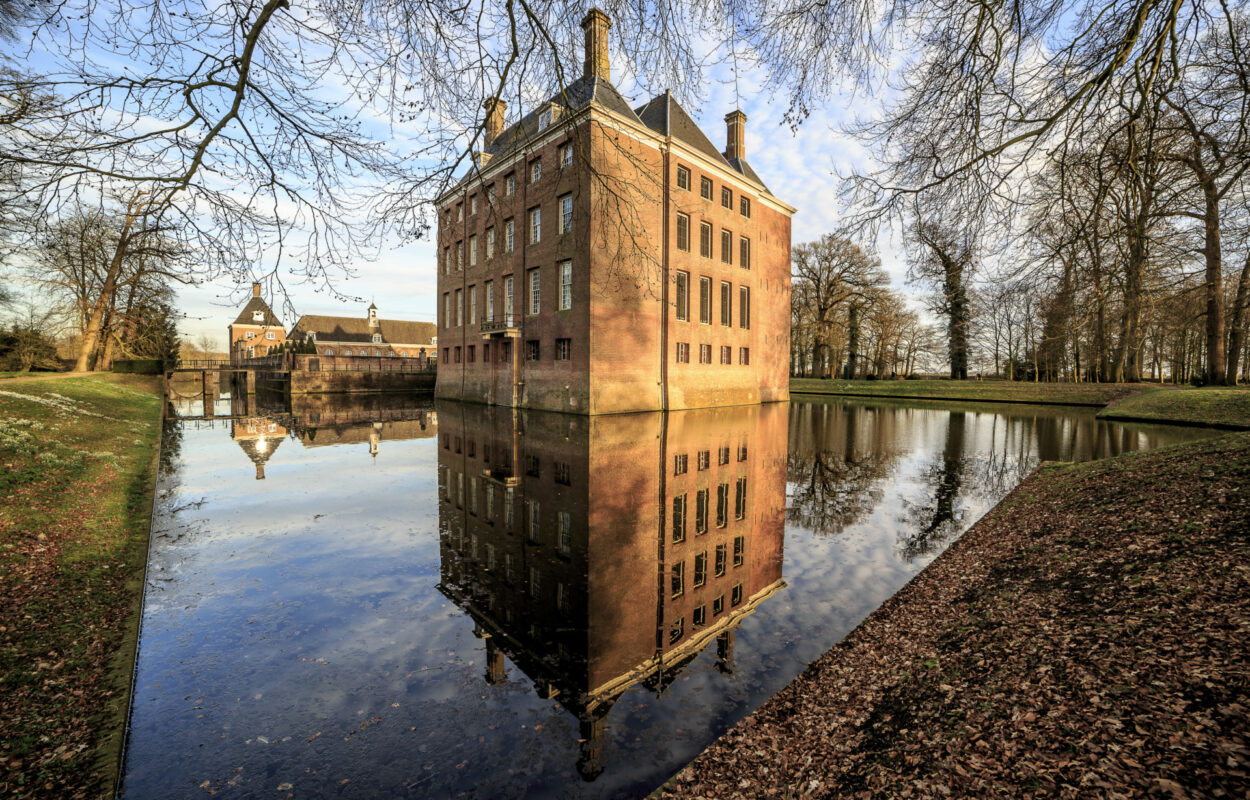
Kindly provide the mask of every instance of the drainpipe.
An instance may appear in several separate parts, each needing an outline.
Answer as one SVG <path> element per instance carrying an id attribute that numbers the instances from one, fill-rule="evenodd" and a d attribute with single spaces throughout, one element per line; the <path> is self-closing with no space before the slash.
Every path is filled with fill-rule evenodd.
<path id="1" fill-rule="evenodd" d="M 669 173 L 670 169 L 670 142 L 666 139 L 662 146 L 662 158 L 663 170 L 661 207 L 662 217 L 662 276 L 661 311 L 662 319 L 660 343 L 661 347 L 660 360 L 660 410 L 668 411 L 668 371 L 669 339 L 670 243 L 669 239 L 670 219 L 669 209 L 670 199 Z"/>

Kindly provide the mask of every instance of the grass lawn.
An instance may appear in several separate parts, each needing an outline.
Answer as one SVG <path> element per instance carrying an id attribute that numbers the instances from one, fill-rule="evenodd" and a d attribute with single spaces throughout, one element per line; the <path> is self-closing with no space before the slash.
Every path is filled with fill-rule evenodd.
<path id="1" fill-rule="evenodd" d="M 1019 381 L 989 380 L 950 381 L 946 380 L 830 380 L 803 378 L 791 378 L 790 388 L 793 393 L 956 400 L 968 400 L 1102 406 L 1121 398 L 1149 389 L 1160 389 L 1156 384 L 1037 383 Z"/>
<path id="2" fill-rule="evenodd" d="M 1169 391 L 1149 391 L 1122 399 L 1109 405 L 1099 416 L 1110 419 L 1126 419 L 1172 421 L 1250 429 L 1250 388 L 1226 388 L 1204 387 Z"/>
<path id="3" fill-rule="evenodd" d="M 7 797 L 92 797 L 111 794 L 129 687 L 135 621 L 141 594 L 162 405 L 159 378 L 108 374 L 54 379 L 0 380 L 0 682 L 0 795 Z"/>

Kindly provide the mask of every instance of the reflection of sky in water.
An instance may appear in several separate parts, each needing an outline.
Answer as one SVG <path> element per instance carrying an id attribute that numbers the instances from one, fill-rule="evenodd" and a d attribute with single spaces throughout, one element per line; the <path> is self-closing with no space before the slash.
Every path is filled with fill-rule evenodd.
<path id="1" fill-rule="evenodd" d="M 285 437 L 266 437 L 262 481 L 255 471 L 256 439 L 233 438 L 231 421 L 183 421 L 178 454 L 165 460 L 150 560 L 125 783 L 127 797 L 201 796 L 207 787 L 225 797 L 270 796 L 288 782 L 297 796 L 604 796 L 644 794 L 681 766 L 718 734 L 768 698 L 899 588 L 1043 458 L 1078 458 L 1175 442 L 1204 434 L 1191 429 L 1123 428 L 1096 421 L 1089 412 L 973 407 L 955 415 L 941 408 L 830 402 L 793 405 L 790 418 L 783 589 L 739 622 L 732 675 L 716 671 L 715 642 L 682 669 L 659 699 L 640 684 L 627 690 L 607 717 L 602 776 L 588 784 L 577 775 L 579 724 L 558 702 L 539 698 L 530 679 L 511 662 L 502 685 L 485 684 L 485 649 L 471 619 L 439 591 L 440 566 L 437 425 L 420 435 L 388 428 L 375 438 L 376 457 L 361 422 L 319 429 L 313 445 L 297 417 Z M 923 548 L 907 550 L 916 533 L 939 516 L 944 485 L 950 518 Z M 824 483 L 811 477 L 816 462 L 827 463 Z"/>

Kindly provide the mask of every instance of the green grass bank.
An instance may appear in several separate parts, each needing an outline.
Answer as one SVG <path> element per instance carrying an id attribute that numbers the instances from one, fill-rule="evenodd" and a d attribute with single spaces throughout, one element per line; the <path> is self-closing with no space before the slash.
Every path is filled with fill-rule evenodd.
<path id="1" fill-rule="evenodd" d="M 7 797 L 95 797 L 111 795 L 124 725 L 149 528 L 162 407 L 159 379 L 128 374 L 0 380 L 0 617 L 0 795 Z"/>
<path id="2" fill-rule="evenodd" d="M 654 794 L 671 798 L 846 797 L 1243 797 L 1250 780 L 1250 479 L 1250 433 L 1236 433 L 1205 441 L 1076 465 L 1047 465 L 1038 470 L 899 592 L 778 694 L 722 737 Z"/>

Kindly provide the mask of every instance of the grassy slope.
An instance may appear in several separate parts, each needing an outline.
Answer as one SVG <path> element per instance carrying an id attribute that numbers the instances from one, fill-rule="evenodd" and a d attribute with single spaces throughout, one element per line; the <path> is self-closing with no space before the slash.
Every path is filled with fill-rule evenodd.
<path id="1" fill-rule="evenodd" d="M 1235 434 L 1206 441 L 1084 464 L 1048 466 L 1035 473 L 917 577 L 775 697 L 715 743 L 657 793 L 672 797 L 849 796 L 939 797 L 1244 796 L 1250 764 L 1250 440 L 1250 434 Z"/>
<path id="2" fill-rule="evenodd" d="M 791 392 L 799 393 L 966 400 L 1069 404 L 1100 406 L 1148 388 L 1145 384 L 1040 383 L 993 380 L 978 381 L 916 380 L 891 381 L 831 380 L 792 378 L 790 382 Z"/>
<path id="3" fill-rule="evenodd" d="M 139 601 L 162 407 L 158 380 L 135 376 L 103 375 L 50 380 L 26 379 L 0 382 L 0 606 L 0 796 L 97 796 L 109 792 L 124 713 L 130 666 L 123 640 Z"/>
<path id="4" fill-rule="evenodd" d="M 1150 391 L 1125 398 L 1111 404 L 1099 415 L 1106 418 L 1169 421 L 1180 421 L 1195 424 L 1217 425 L 1250 430 L 1250 388 L 1221 388 L 1205 387 L 1171 391 Z"/>

